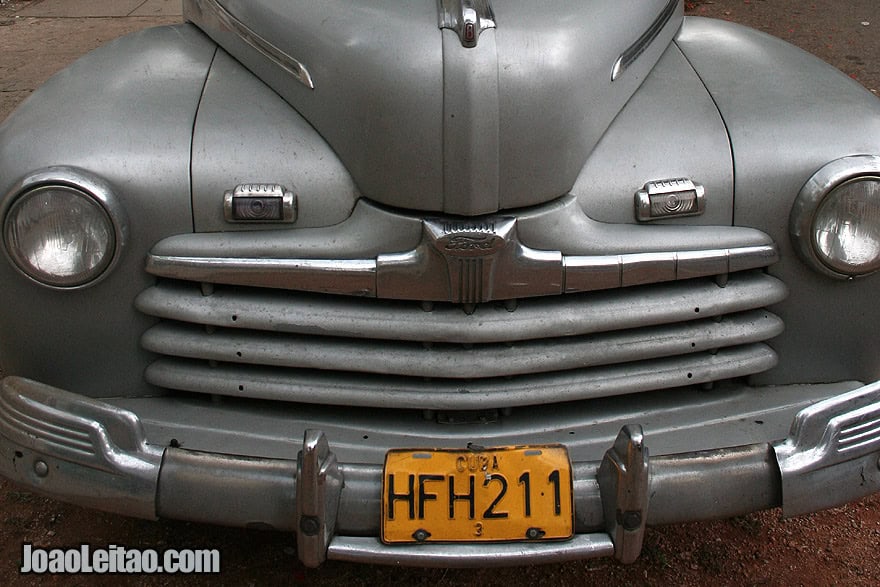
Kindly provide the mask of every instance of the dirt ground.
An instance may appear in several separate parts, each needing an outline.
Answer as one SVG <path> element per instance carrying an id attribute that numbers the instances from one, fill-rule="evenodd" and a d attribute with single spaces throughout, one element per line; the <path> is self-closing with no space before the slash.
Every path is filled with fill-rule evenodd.
<path id="1" fill-rule="evenodd" d="M 834 510 L 783 521 L 775 510 L 729 520 L 649 529 L 642 558 L 628 567 L 607 559 L 504 570 L 451 570 L 399 569 L 330 562 L 318 570 L 304 569 L 296 560 L 293 536 L 280 533 L 237 530 L 176 522 L 151 522 L 94 512 L 46 499 L 4 481 L 0 483 L 0 584 L 140 584 L 147 585 L 220 583 L 234 585 L 312 584 L 349 585 L 398 584 L 452 585 L 461 584 L 658 585 L 880 585 L 880 494 Z M 821 0 L 719 0 L 687 3 L 688 12 L 742 22 L 790 40 L 842 69 L 876 93 L 880 84 L 880 4 L 875 0 Z M 49 19 L 17 18 L 17 10 L 30 3 L 0 0 L 0 119 L 54 72 L 85 51 L 136 28 L 173 21 L 167 18 L 111 19 Z M 26 576 L 19 575 L 23 542 L 47 548 L 76 546 L 84 542 L 99 547 L 118 545 L 140 548 L 217 548 L 223 553 L 221 577 L 173 576 L 108 577 Z"/>

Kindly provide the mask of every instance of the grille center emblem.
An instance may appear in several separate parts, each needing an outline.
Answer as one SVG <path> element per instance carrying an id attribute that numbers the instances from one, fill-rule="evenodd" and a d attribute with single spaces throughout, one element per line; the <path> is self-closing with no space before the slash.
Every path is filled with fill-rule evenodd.
<path id="1" fill-rule="evenodd" d="M 461 257 L 468 257 L 493 255 L 503 248 L 509 240 L 514 223 L 513 219 L 502 219 L 498 221 L 493 219 L 488 221 L 468 222 L 425 220 L 425 226 L 426 232 L 432 240 L 435 248 L 446 256 Z"/>
<path id="2" fill-rule="evenodd" d="M 562 292 L 562 255 L 558 252 L 536 251 L 522 244 L 517 235 L 517 220 L 513 217 L 492 216 L 469 220 L 442 218 L 423 219 L 423 240 L 416 249 L 405 253 L 382 255 L 378 258 L 377 277 L 377 292 L 381 297 L 384 287 L 396 293 L 396 297 L 467 304 Z"/>
<path id="3" fill-rule="evenodd" d="M 471 304 L 485 301 L 494 287 L 493 278 L 496 257 L 511 244 L 516 222 L 514 218 L 494 218 L 472 221 L 455 221 L 435 219 L 425 219 L 424 228 L 427 239 L 436 251 L 445 258 L 449 280 L 449 290 L 456 302 Z"/>

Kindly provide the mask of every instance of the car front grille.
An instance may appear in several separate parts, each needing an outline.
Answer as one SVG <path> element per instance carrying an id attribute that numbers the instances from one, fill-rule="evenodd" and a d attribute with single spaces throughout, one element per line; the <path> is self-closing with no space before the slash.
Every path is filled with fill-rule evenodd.
<path id="1" fill-rule="evenodd" d="M 432 410 L 482 410 L 568 401 L 625 394 L 704 383 L 750 375 L 775 366 L 776 353 L 764 342 L 783 331 L 782 321 L 764 308 L 785 298 L 785 284 L 757 269 L 731 273 L 722 279 L 706 277 L 588 292 L 476 304 L 432 303 L 356 297 L 234 285 L 213 285 L 207 288 L 194 281 L 164 278 L 137 298 L 138 309 L 161 320 L 143 335 L 142 347 L 161 356 L 146 369 L 145 380 L 158 387 L 199 393 L 320 404 Z"/>

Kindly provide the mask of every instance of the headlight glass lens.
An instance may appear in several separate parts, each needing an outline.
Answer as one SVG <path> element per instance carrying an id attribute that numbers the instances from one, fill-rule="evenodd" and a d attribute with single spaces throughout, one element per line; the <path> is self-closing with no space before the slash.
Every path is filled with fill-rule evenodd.
<path id="1" fill-rule="evenodd" d="M 111 219 L 103 207 L 93 198 L 80 190 L 66 186 L 43 186 L 32 189 L 18 198 L 9 209 L 4 226 L 4 237 L 7 250 L 19 269 L 35 280 L 50 286 L 64 288 L 81 286 L 97 278 L 109 266 L 115 251 L 115 230 Z"/>
<path id="2" fill-rule="evenodd" d="M 834 270 L 847 275 L 861 275 L 880 269 L 880 177 L 861 177 L 846 182 L 832 190 L 824 199 L 818 208 L 814 218 L 812 236 L 816 252 L 822 262 Z"/>

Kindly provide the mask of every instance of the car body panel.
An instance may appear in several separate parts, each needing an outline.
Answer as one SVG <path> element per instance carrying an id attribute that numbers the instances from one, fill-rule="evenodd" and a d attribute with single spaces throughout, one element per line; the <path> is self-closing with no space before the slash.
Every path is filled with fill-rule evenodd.
<path id="1" fill-rule="evenodd" d="M 230 224 L 225 220 L 222 205 L 224 193 L 237 185 L 266 182 L 277 183 L 293 191 L 296 199 L 296 227 L 331 226 L 347 219 L 360 195 L 347 171 L 330 148 L 311 126 L 269 88 L 220 49 L 212 64 L 199 107 L 199 114 L 194 127 L 192 168 L 194 224 L 196 232 L 254 230 L 255 224 Z M 277 230 L 278 224 L 263 224 L 264 229 Z"/>
<path id="2" fill-rule="evenodd" d="M 789 217 L 794 198 L 813 174 L 828 161 L 852 155 L 880 152 L 880 101 L 852 79 L 801 50 L 768 35 L 738 25 L 696 18 L 689 19 L 676 41 L 704 81 L 726 122 L 734 154 L 736 203 L 734 214 L 735 224 L 755 227 L 770 235 L 779 246 L 783 260 L 769 270 L 787 283 L 798 283 L 786 305 L 775 308 L 786 321 L 787 331 L 773 342 L 785 358 L 772 372 L 757 376 L 756 382 L 833 381 L 851 376 L 868 382 L 880 377 L 880 369 L 873 350 L 880 341 L 875 326 L 880 318 L 876 305 L 868 301 L 880 278 L 873 275 L 842 283 L 823 276 L 801 262 L 789 238 Z"/>
<path id="3" fill-rule="evenodd" d="M 643 83 L 621 111 L 590 155 L 570 191 L 590 218 L 605 223 L 625 224 L 633 222 L 631 197 L 651 178 L 690 177 L 705 187 L 707 201 L 703 215 L 654 221 L 654 224 L 705 225 L 721 226 L 733 224 L 733 161 L 726 127 L 710 94 L 706 91 L 702 81 L 676 43 L 672 43 Z M 686 17 L 684 31 L 689 27 L 690 19 Z"/>
<path id="4" fill-rule="evenodd" d="M 17 182 L 37 170 L 61 166 L 84 169 L 105 179 L 116 191 L 125 192 L 124 209 L 134 225 L 117 269 L 104 282 L 88 291 L 59 292 L 47 290 L 21 275 L 6 259 L 0 265 L 4 310 L 0 319 L 0 335 L 0 363 L 6 373 L 26 373 L 32 377 L 84 393 L 104 396 L 158 392 L 144 384 L 140 374 L 150 359 L 138 346 L 139 331 L 151 322 L 118 300 L 133 296 L 151 281 L 142 272 L 143 252 L 161 237 L 193 230 L 190 196 L 190 157 L 194 117 L 216 46 L 193 27 L 167 27 L 138 32 L 97 50 L 55 76 L 12 114 L 0 129 L 0 193 L 4 194 L 0 210 L 5 210 L 17 192 Z M 153 129 L 150 133 L 132 131 L 135 127 Z M 20 336 L 24 331 L 39 332 L 38 336 Z"/>
<path id="5" fill-rule="evenodd" d="M 394 206 L 472 215 L 537 204 L 561 196 L 570 189 L 589 154 L 623 104 L 640 85 L 681 23 L 680 7 L 636 63 L 612 84 L 611 73 L 616 60 L 653 22 L 669 2 L 661 0 L 622 3 L 618 1 L 556 2 L 541 7 L 537 15 L 531 2 L 505 2 L 503 8 L 505 27 L 484 31 L 476 48 L 464 50 L 453 32 L 437 35 L 437 3 L 433 0 L 410 3 L 384 2 L 367 6 L 355 2 L 298 3 L 275 1 L 217 3 L 246 28 L 258 31 L 266 41 L 307 66 L 315 85 L 311 89 L 230 32 L 228 24 L 212 19 L 212 2 L 188 2 L 186 14 L 307 118 L 339 156 L 362 193 L 373 200 Z M 584 35 L 584 22 L 604 23 Z M 474 156 L 483 164 L 470 168 Z"/>
<path id="6" fill-rule="evenodd" d="M 59 498 L 145 517 L 168 517 L 296 531 L 300 559 L 313 566 L 327 559 L 457 566 L 524 562 L 612 555 L 628 563 L 638 554 L 646 525 L 733 515 L 780 505 L 790 515 L 834 505 L 880 488 L 880 394 L 874 276 L 842 281 L 810 267 L 793 249 L 788 220 L 801 188 L 830 160 L 880 153 L 880 101 L 828 66 L 774 39 L 735 25 L 681 16 L 681 2 L 561 2 L 540 9 L 522 1 L 496 2 L 493 24 L 468 48 L 442 18 L 450 2 L 300 3 L 191 0 L 185 12 L 195 23 L 137 33 L 98 50 L 52 79 L 0 127 L 0 212 L 47 173 L 66 186 L 83 173 L 107 182 L 128 221 L 119 261 L 99 281 L 69 290 L 42 286 L 0 257 L 0 473 Z M 569 542 L 530 541 L 478 550 L 441 544 L 395 548 L 378 542 L 384 454 L 395 448 L 453 448 L 564 443 L 572 459 L 576 535 Z M 284 188 L 295 195 L 296 216 L 285 223 L 229 221 L 223 202 L 241 183 Z M 642 188 L 700 184 L 703 207 L 654 221 L 636 218 Z"/>

